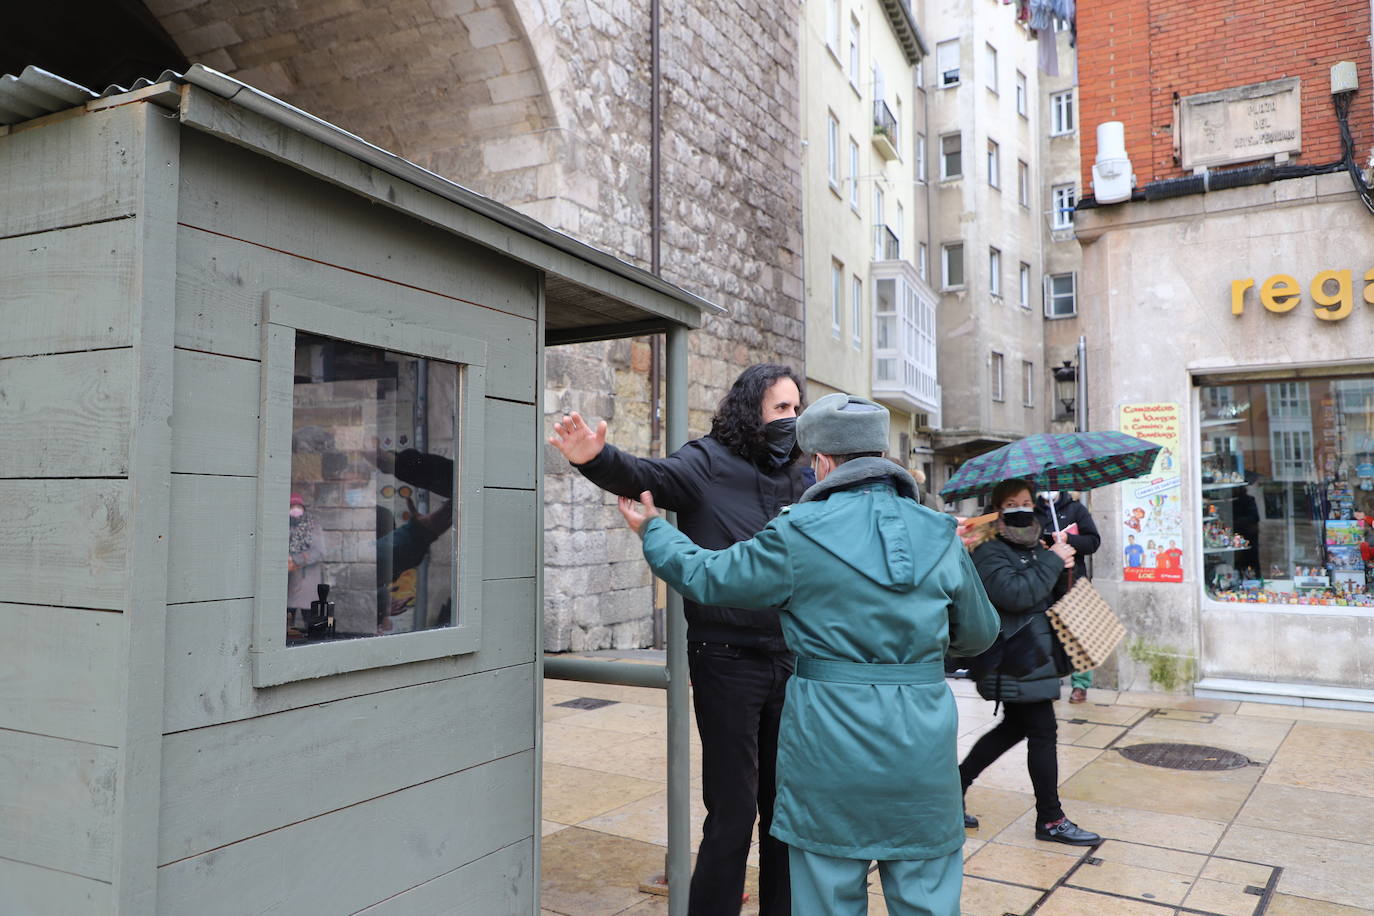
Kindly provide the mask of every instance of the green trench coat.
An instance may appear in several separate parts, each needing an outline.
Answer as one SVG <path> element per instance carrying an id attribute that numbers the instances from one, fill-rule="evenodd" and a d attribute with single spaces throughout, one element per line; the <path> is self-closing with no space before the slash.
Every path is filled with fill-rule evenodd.
<path id="1" fill-rule="evenodd" d="M 854 459 L 818 484 L 752 539 L 717 552 L 699 548 L 660 518 L 652 520 L 642 530 L 644 555 L 656 573 L 686 597 L 704 604 L 781 608 L 783 634 L 798 658 L 798 674 L 789 681 L 779 740 L 777 797 L 772 834 L 790 845 L 828 856 L 872 860 L 937 858 L 955 852 L 964 842 L 956 754 L 957 708 L 942 673 L 945 651 L 974 656 L 993 642 L 999 622 L 951 519 L 910 499 L 910 478 L 882 459 Z"/>

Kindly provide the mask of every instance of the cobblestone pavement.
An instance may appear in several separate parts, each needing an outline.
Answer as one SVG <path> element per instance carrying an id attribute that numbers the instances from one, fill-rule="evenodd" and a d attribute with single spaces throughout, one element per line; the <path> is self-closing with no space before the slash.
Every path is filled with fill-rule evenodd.
<path id="1" fill-rule="evenodd" d="M 1104 836 L 1101 847 L 1083 850 L 1033 839 L 1033 803 L 1022 744 L 985 772 L 969 793 L 968 809 L 982 824 L 967 834 L 962 912 L 968 916 L 1183 916 L 1374 916 L 1374 713 L 1200 699 L 1171 695 L 1091 690 L 1086 704 L 1058 703 L 1061 796 L 1070 819 Z M 667 913 L 666 899 L 640 892 L 639 884 L 662 869 L 666 845 L 665 692 L 549 680 L 544 684 L 543 912 L 571 916 Z M 1243 754 L 1251 765 L 1219 771 L 1182 771 L 1132 762 L 1122 750 L 1159 741 L 1209 746 Z M 979 699 L 968 681 L 950 681 L 960 712 L 960 755 L 994 722 L 991 704 Z M 870 914 L 886 914 L 876 874 L 870 886 Z M 579 698 L 612 701 L 593 710 L 560 704 Z M 702 808 L 693 798 L 693 846 L 698 842 Z M 754 914 L 756 870 L 750 867 L 750 914 Z M 693 773 L 700 772 L 693 732 Z"/>

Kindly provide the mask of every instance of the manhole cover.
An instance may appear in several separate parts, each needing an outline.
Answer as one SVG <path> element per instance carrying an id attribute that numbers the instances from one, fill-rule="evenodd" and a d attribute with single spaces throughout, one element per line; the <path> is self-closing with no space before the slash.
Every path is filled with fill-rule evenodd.
<path id="1" fill-rule="evenodd" d="M 580 697 L 555 704 L 556 706 L 583 710 L 593 710 L 616 704 L 619 701 L 595 698 Z"/>
<path id="2" fill-rule="evenodd" d="M 1250 764 L 1249 759 L 1239 753 L 1209 746 L 1175 743 L 1147 743 L 1118 749 L 1123 756 L 1135 762 L 1146 765 L 1173 769 L 1201 771 L 1210 770 L 1224 770 L 1244 767 Z"/>

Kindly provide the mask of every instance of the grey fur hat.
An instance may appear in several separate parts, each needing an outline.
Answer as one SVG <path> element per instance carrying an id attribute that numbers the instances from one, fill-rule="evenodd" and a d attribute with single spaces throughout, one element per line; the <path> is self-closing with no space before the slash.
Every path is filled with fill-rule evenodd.
<path id="1" fill-rule="evenodd" d="M 870 452 L 886 452 L 888 448 L 889 410 L 870 400 L 841 393 L 834 393 L 821 398 L 806 408 L 796 422 L 799 445 L 805 452 L 831 455 L 849 455 Z"/>

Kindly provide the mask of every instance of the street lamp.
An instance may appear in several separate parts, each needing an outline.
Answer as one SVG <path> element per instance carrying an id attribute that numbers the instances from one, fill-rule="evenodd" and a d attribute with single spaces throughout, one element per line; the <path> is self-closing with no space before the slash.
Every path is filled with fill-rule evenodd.
<path id="1" fill-rule="evenodd" d="M 1064 360 L 1061 366 L 1055 367 L 1051 370 L 1055 381 L 1056 396 L 1062 408 L 1062 412 L 1055 418 L 1059 420 L 1073 419 L 1077 390 L 1077 369 L 1070 360 Z"/>

